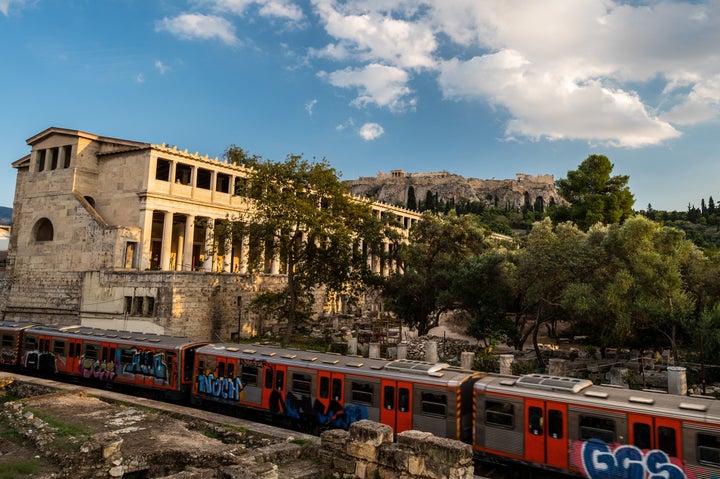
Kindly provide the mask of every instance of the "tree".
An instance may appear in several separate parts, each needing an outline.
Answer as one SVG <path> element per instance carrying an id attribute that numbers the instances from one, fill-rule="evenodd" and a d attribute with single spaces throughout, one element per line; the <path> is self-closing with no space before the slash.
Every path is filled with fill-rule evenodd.
<path id="1" fill-rule="evenodd" d="M 312 163 L 297 155 L 288 155 L 283 163 L 248 156 L 244 151 L 236 147 L 230 147 L 224 155 L 233 162 L 238 158 L 249 168 L 247 193 L 253 205 L 246 211 L 240 212 L 233 222 L 240 228 L 246 225 L 254 225 L 256 234 L 264 244 L 265 255 L 273 254 L 284 263 L 284 270 L 287 274 L 287 283 L 284 294 L 272 296 L 282 304 L 274 308 L 288 317 L 283 343 L 288 342 L 298 321 L 307 315 L 307 310 L 312 301 L 312 289 L 323 286 L 330 292 L 342 292 L 359 284 L 366 267 L 365 259 L 356 249 L 356 237 L 379 235 L 378 223 L 373 218 L 369 204 L 352 198 L 339 180 L 335 170 L 324 160 Z M 251 268 L 260 269 L 260 254 L 250 257 Z M 268 298 L 260 297 L 258 302 L 267 304 Z"/>
<path id="2" fill-rule="evenodd" d="M 423 335 L 438 324 L 440 314 L 448 308 L 440 300 L 441 296 L 450 286 L 458 265 L 462 260 L 485 249 L 486 230 L 474 215 L 458 216 L 452 213 L 446 216 L 439 217 L 429 212 L 425 212 L 420 222 L 414 226 L 410 233 L 409 243 L 401 249 L 400 256 L 404 268 L 403 273 L 390 275 L 383 284 L 383 291 L 388 309 L 392 311 L 407 325 L 418 329 L 418 334 Z"/>
<path id="3" fill-rule="evenodd" d="M 414 188 L 411 184 L 408 189 L 407 208 L 407 209 L 412 210 L 417 210 L 417 203 Z"/>
<path id="4" fill-rule="evenodd" d="M 610 224 L 622 222 L 633 214 L 632 209 L 634 198 L 627 185 L 629 177 L 624 175 L 611 176 L 614 165 L 604 155 L 591 155 L 582 162 L 577 170 L 569 170 L 567 178 L 556 180 L 556 186 L 561 197 L 570 203 L 569 208 L 557 208 L 556 214 L 563 215 L 568 213 L 557 211 L 566 209 L 569 213 L 570 218 L 582 229 L 586 231 L 596 223 Z"/>

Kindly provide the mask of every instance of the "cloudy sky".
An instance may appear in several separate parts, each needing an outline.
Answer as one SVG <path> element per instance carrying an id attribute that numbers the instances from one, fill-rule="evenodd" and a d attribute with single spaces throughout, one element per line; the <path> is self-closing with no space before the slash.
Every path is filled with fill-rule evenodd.
<path id="1" fill-rule="evenodd" d="M 410 172 L 446 171 L 476 178 L 514 178 L 516 173 L 565 175 L 591 154 L 605 154 L 615 164 L 614 174 L 629 175 L 636 209 L 683 210 L 705 198 L 720 199 L 720 0 L 680 1 L 544 0 L 188 0 L 0 0 L 0 152 L 4 166 L 0 170 L 0 206 L 12 206 L 15 171 L 8 165 L 29 152 L 25 140 L 52 125 L 106 136 L 173 145 L 217 157 L 232 143 L 264 157 L 280 161 L 289 153 L 327 159 L 347 180 L 400 168 Z"/>

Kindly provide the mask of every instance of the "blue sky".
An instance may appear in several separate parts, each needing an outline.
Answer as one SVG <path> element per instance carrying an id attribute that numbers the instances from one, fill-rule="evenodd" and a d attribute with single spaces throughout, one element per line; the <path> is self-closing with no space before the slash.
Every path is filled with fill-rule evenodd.
<path id="1" fill-rule="evenodd" d="M 636 209 L 682 210 L 711 196 L 720 201 L 720 0 L 627 2 L 604 0 L 304 0 L 0 0 L 0 153 L 4 165 L 0 171 L 0 206 L 12 206 L 15 171 L 9 164 L 28 153 L 26 139 L 53 125 L 117 138 L 168 144 L 215 157 L 233 143 L 266 158 L 281 160 L 289 153 L 327 159 L 347 180 L 402 168 L 409 172 L 446 171 L 476 178 L 514 178 L 516 173 L 565 175 L 591 154 L 605 154 L 615 164 L 614 174 L 629 175 Z"/>

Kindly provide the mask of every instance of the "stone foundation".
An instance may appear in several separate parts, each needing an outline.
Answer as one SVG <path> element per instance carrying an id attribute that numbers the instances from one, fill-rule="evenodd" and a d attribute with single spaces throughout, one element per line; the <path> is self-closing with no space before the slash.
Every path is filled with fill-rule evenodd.
<path id="1" fill-rule="evenodd" d="M 364 479 L 473 479 L 474 469 L 472 447 L 468 444 L 453 440 L 436 437 L 432 434 L 413 430 L 403 432 L 397 435 L 397 442 L 393 442 L 393 431 L 389 426 L 365 420 L 352 423 L 348 431 L 340 430 L 325 431 L 321 436 L 320 460 L 325 463 L 336 477 Z"/>

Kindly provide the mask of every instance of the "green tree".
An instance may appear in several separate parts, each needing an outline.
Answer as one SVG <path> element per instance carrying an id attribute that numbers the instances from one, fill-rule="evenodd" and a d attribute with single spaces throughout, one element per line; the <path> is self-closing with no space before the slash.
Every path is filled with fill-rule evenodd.
<path id="1" fill-rule="evenodd" d="M 408 189 L 407 208 L 408 209 L 413 210 L 417 210 L 417 202 L 414 188 L 411 184 Z"/>
<path id="2" fill-rule="evenodd" d="M 366 265 L 364 257 L 357 251 L 356 238 L 366 236 L 375 237 L 379 234 L 379 226 L 371 213 L 370 205 L 352 198 L 326 160 L 311 163 L 298 155 L 288 155 L 283 163 L 251 157 L 248 172 L 250 207 L 233 220 L 241 228 L 249 224 L 254 226 L 265 246 L 265 255 L 273 251 L 284 263 L 284 270 L 287 274 L 287 285 L 283 294 L 272 294 L 273 299 L 282 303 L 274 309 L 286 315 L 287 323 L 283 342 L 287 343 L 299 321 L 308 315 L 308 308 L 312 303 L 313 289 L 323 286 L 330 292 L 343 292 L 360 284 Z M 224 155 L 229 159 L 248 158 L 247 153 L 231 146 Z M 260 269 L 260 255 L 255 255 L 251 260 L 251 268 Z M 269 298 L 261 297 L 258 302 L 267 306 Z"/>
<path id="3" fill-rule="evenodd" d="M 440 301 L 441 295 L 449 288 L 458 265 L 462 260 L 485 249 L 486 230 L 474 215 L 458 216 L 452 213 L 446 216 L 439 217 L 429 212 L 425 212 L 420 222 L 414 226 L 410 233 L 409 243 L 400 250 L 400 258 L 404 267 L 403 272 L 389 276 L 384 282 L 383 291 L 387 307 L 408 326 L 417 328 L 418 334 L 423 335 L 438 324 L 439 315 L 447 309 Z"/>
<path id="4" fill-rule="evenodd" d="M 578 169 L 569 171 L 567 178 L 556 180 L 556 186 L 561 197 L 570 203 L 569 207 L 555 209 L 555 215 L 562 217 L 569 214 L 570 219 L 586 232 L 595 223 L 611 224 L 619 223 L 631 216 L 634 198 L 627 185 L 629 177 L 624 175 L 611 176 L 614 165 L 604 155 L 591 155 L 580 164 Z"/>

